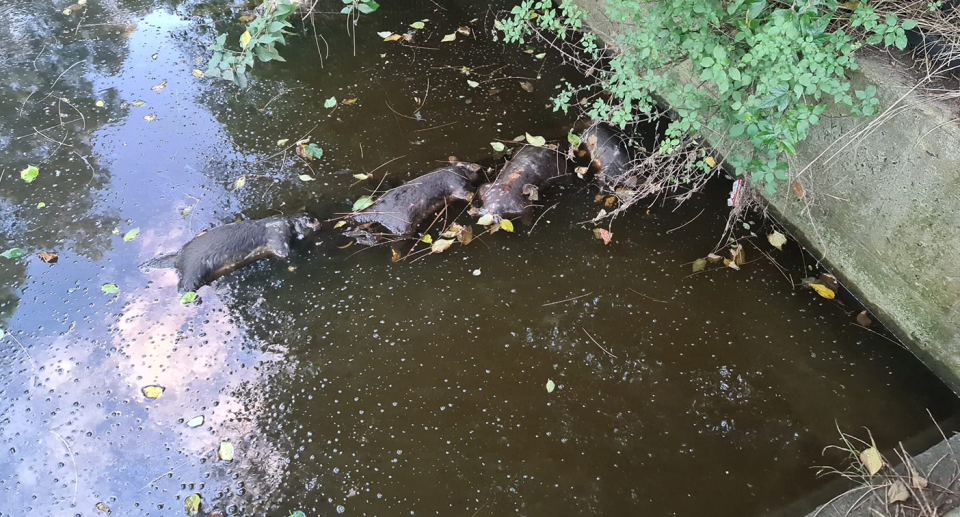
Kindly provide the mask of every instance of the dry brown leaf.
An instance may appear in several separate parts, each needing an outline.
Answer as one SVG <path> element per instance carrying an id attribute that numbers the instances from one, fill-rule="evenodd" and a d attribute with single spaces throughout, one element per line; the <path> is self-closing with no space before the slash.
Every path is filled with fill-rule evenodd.
<path id="1" fill-rule="evenodd" d="M 739 271 L 740 269 L 739 265 L 733 260 L 728 259 L 724 259 L 724 265 L 727 267 L 731 268 L 731 269 Z"/>
<path id="2" fill-rule="evenodd" d="M 923 489 L 927 487 L 928 481 L 914 468 L 912 464 L 909 464 L 908 466 L 911 479 L 911 485 L 916 489 Z"/>
<path id="3" fill-rule="evenodd" d="M 603 241 L 605 245 L 609 244 L 612 238 L 612 233 L 606 229 L 598 228 L 593 230 L 595 238 L 599 239 Z"/>
<path id="4" fill-rule="evenodd" d="M 612 207 L 616 200 L 616 196 L 610 196 L 605 199 L 604 206 L 607 207 Z"/>
<path id="5" fill-rule="evenodd" d="M 534 91 L 534 87 L 531 82 L 526 81 L 522 81 L 521 80 L 520 85 L 522 89 L 528 92 L 532 92 Z"/>
<path id="6" fill-rule="evenodd" d="M 37 254 L 41 260 L 46 263 L 57 263 L 58 259 L 58 254 L 50 252 L 41 252 Z"/>
<path id="7" fill-rule="evenodd" d="M 602 202 L 604 201 L 604 197 L 602 194 L 598 194 L 596 195 L 595 196 L 595 202 Z"/>
<path id="8" fill-rule="evenodd" d="M 711 263 L 716 263 L 721 261 L 724 259 L 721 256 L 713 253 L 711 253 L 707 255 L 706 260 Z"/>
<path id="9" fill-rule="evenodd" d="M 243 15 L 238 18 L 238 21 L 245 23 L 247 23 L 253 21 L 254 17 L 249 15 Z"/>
<path id="10" fill-rule="evenodd" d="M 402 257 L 400 253 L 397 249 L 392 249 L 392 255 L 391 260 L 392 262 L 396 262 L 401 261 Z"/>
<path id="11" fill-rule="evenodd" d="M 354 98 L 350 99 L 347 99 L 341 102 L 345 105 L 351 105 L 357 102 L 358 98 Z"/>
<path id="12" fill-rule="evenodd" d="M 869 474 L 870 476 L 874 475 L 881 470 L 883 463 L 881 456 L 875 445 L 874 445 L 869 448 L 861 452 L 859 457 L 862 464 Z"/>
<path id="13" fill-rule="evenodd" d="M 470 28 L 462 26 L 456 30 L 460 33 L 466 36 L 470 36 L 471 32 Z"/>
<path id="14" fill-rule="evenodd" d="M 821 273 L 819 279 L 819 283 L 823 284 L 835 292 L 839 291 L 839 283 L 835 276 L 827 273 Z"/>
<path id="15" fill-rule="evenodd" d="M 463 245 L 468 245 L 473 239 L 473 233 L 472 226 L 468 226 L 462 227 L 458 232 L 456 236 L 457 240 Z"/>
<path id="16" fill-rule="evenodd" d="M 731 260 L 737 265 L 743 265 L 745 262 L 745 252 L 743 246 L 738 246 L 738 247 L 730 249 Z"/>
<path id="17" fill-rule="evenodd" d="M 864 310 L 859 313 L 856 318 L 856 322 L 860 325 L 865 327 L 869 327 L 872 323 L 872 319 L 868 316 L 867 311 Z"/>
<path id="18" fill-rule="evenodd" d="M 906 486 L 902 481 L 898 479 L 893 484 L 888 487 L 887 496 L 888 503 L 903 502 L 909 499 L 909 492 Z"/>
<path id="19" fill-rule="evenodd" d="M 793 189 L 798 198 L 802 198 L 804 194 L 804 190 L 802 186 L 799 182 L 794 182 L 793 185 Z"/>

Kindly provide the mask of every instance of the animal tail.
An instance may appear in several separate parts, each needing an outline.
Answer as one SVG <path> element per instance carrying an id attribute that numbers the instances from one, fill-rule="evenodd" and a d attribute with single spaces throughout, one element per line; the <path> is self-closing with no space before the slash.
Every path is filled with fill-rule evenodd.
<path id="1" fill-rule="evenodd" d="M 139 268 L 143 271 L 150 271 L 158 269 L 168 269 L 175 268 L 175 265 L 178 254 L 176 253 L 169 253 L 171 254 L 162 255 L 154 258 L 140 265 Z"/>

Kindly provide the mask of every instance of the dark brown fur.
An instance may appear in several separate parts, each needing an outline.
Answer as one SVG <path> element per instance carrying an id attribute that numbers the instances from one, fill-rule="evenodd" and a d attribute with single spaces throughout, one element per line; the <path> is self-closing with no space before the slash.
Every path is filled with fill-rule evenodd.
<path id="1" fill-rule="evenodd" d="M 478 193 L 483 205 L 478 209 L 471 212 L 476 216 L 492 215 L 496 218 L 512 217 L 524 215 L 531 204 L 531 193 L 568 174 L 568 163 L 565 155 L 549 147 L 526 146 L 515 153 L 494 182 L 482 185 Z"/>
<path id="2" fill-rule="evenodd" d="M 596 180 L 607 185 L 616 185 L 632 167 L 631 163 L 634 158 L 634 154 L 629 147 L 627 136 L 615 127 L 605 122 L 599 122 L 586 130 L 581 137 L 581 146 L 585 148 L 591 162 L 591 167 L 597 170 Z"/>

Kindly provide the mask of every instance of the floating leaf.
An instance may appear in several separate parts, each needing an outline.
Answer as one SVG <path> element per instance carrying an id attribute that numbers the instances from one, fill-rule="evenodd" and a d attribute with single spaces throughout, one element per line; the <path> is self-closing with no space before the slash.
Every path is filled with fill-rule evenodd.
<path id="1" fill-rule="evenodd" d="M 452 34 L 445 35 L 442 40 L 441 42 L 446 42 L 455 41 L 456 39 L 456 33 L 450 33 Z"/>
<path id="2" fill-rule="evenodd" d="M 415 29 L 424 29 L 425 25 L 423 21 L 416 21 L 418 22 L 411 23 L 410 26 L 411 27 Z"/>
<path id="3" fill-rule="evenodd" d="M 145 121 L 150 122 L 157 120 L 157 115 L 155 114 L 150 114 L 143 117 Z"/>
<path id="4" fill-rule="evenodd" d="M 36 179 L 39 173 L 38 167 L 33 166 L 29 166 L 21 172 L 20 176 L 23 181 L 30 183 Z"/>
<path id="5" fill-rule="evenodd" d="M 368 179 L 373 175 L 369 174 L 359 173 L 353 175 L 354 178 L 360 180 L 366 180 Z"/>
<path id="6" fill-rule="evenodd" d="M 362 196 L 353 203 L 352 210 L 353 212 L 364 210 L 374 204 L 373 199 L 369 196 Z"/>
<path id="7" fill-rule="evenodd" d="M 720 262 L 724 259 L 721 256 L 713 253 L 711 253 L 707 255 L 706 260 L 711 263 L 715 263 Z"/>
<path id="8" fill-rule="evenodd" d="M 494 218 L 492 214 L 486 214 L 478 219 L 477 224 L 484 226 L 490 225 L 494 222 Z"/>
<path id="9" fill-rule="evenodd" d="M 546 54 L 547 53 L 542 53 L 535 55 L 535 58 L 539 60 L 543 60 L 545 58 Z"/>
<path id="10" fill-rule="evenodd" d="M 199 513 L 201 504 L 201 497 L 199 493 L 195 493 L 185 498 L 185 510 L 189 516 L 197 515 Z"/>
<path id="11" fill-rule="evenodd" d="M 491 142 L 490 144 L 494 151 L 499 152 L 504 152 L 505 150 L 505 145 L 501 142 Z"/>
<path id="12" fill-rule="evenodd" d="M 903 502 L 909 500 L 909 492 L 906 486 L 902 481 L 898 479 L 891 485 L 889 487 L 887 491 L 887 499 L 888 503 Z"/>
<path id="13" fill-rule="evenodd" d="M 421 241 L 427 244 L 431 244 L 433 243 L 433 239 L 431 235 L 427 234 L 421 238 Z"/>
<path id="14" fill-rule="evenodd" d="M 46 207 L 46 203 L 44 202 L 40 202 L 35 206 L 38 208 L 42 208 Z"/>
<path id="15" fill-rule="evenodd" d="M 132 103 L 132 106 L 137 107 L 141 107 L 145 105 L 147 103 L 143 100 L 137 100 Z"/>
<path id="16" fill-rule="evenodd" d="M 96 505 L 96 509 L 101 512 L 106 513 L 110 513 L 111 509 L 108 507 L 102 502 L 98 502 Z"/>
<path id="17" fill-rule="evenodd" d="M 707 259 L 701 258 L 694 261 L 692 267 L 693 272 L 696 273 L 702 271 L 706 268 L 707 263 Z"/>
<path id="18" fill-rule="evenodd" d="M 389 31 L 385 31 L 381 32 L 378 32 L 377 35 L 382 38 L 386 38 L 392 35 L 393 34 Z"/>
<path id="19" fill-rule="evenodd" d="M 396 41 L 401 40 L 402 36 L 398 34 L 393 34 L 384 38 L 384 41 L 390 42 L 392 41 Z"/>
<path id="20" fill-rule="evenodd" d="M 707 156 L 704 160 L 705 163 L 710 167 L 714 167 L 716 166 L 716 162 L 713 157 Z"/>
<path id="21" fill-rule="evenodd" d="M 288 143 L 289 139 L 281 139 L 277 141 L 277 145 L 278 147 L 282 147 L 286 145 Z"/>
<path id="22" fill-rule="evenodd" d="M 306 517 L 306 516 L 303 512 L 298 510 L 291 513 L 289 517 Z"/>
<path id="23" fill-rule="evenodd" d="M 457 233 L 456 237 L 459 242 L 463 245 L 468 245 L 473 239 L 473 231 L 472 227 L 468 225 L 460 229 Z"/>
<path id="24" fill-rule="evenodd" d="M 132 229 L 127 232 L 123 235 L 122 239 L 126 242 L 132 241 L 134 239 L 139 235 L 140 229 L 139 227 Z"/>
<path id="25" fill-rule="evenodd" d="M 11 248 L 0 254 L 3 257 L 9 259 L 15 259 L 20 257 L 24 255 L 25 251 L 20 248 Z"/>
<path id="26" fill-rule="evenodd" d="M 58 263 L 58 254 L 50 252 L 41 252 L 37 254 L 41 260 L 46 263 Z"/>
<path id="27" fill-rule="evenodd" d="M 181 212 L 182 216 L 185 217 L 189 216 L 192 210 L 192 206 L 187 206 L 189 207 L 185 207 Z"/>
<path id="28" fill-rule="evenodd" d="M 239 176 L 235 182 L 234 186 L 234 190 L 238 190 L 244 187 L 246 183 L 246 180 L 245 176 Z"/>
<path id="29" fill-rule="evenodd" d="M 467 83 L 470 87 L 475 88 L 479 86 L 479 83 L 475 81 L 471 80 L 468 80 Z"/>
<path id="30" fill-rule="evenodd" d="M 786 237 L 781 233 L 777 231 L 774 231 L 767 236 L 769 242 L 773 246 L 779 250 L 782 250 L 782 247 L 787 241 Z"/>
<path id="31" fill-rule="evenodd" d="M 548 394 L 553 392 L 555 388 L 555 382 L 549 379 L 548 380 L 546 384 L 546 390 Z"/>
<path id="32" fill-rule="evenodd" d="M 581 138 L 577 135 L 573 133 L 568 133 L 567 138 L 569 143 L 574 147 L 579 147 L 581 143 Z"/>
<path id="33" fill-rule="evenodd" d="M 398 250 L 394 248 L 391 248 L 392 255 L 391 257 L 391 261 L 393 262 L 397 262 L 401 260 L 402 256 Z"/>
<path id="34" fill-rule="evenodd" d="M 616 200 L 616 196 L 610 196 L 605 199 L 604 206 L 607 207 L 612 207 Z"/>
<path id="35" fill-rule="evenodd" d="M 612 234 L 608 229 L 597 228 L 593 230 L 595 238 L 603 241 L 605 245 L 609 244 L 612 239 Z"/>
<path id="36" fill-rule="evenodd" d="M 883 462 L 879 452 L 875 445 L 873 445 L 861 452 L 859 458 L 864 467 L 871 476 L 879 472 L 882 468 Z"/>
<path id="37" fill-rule="evenodd" d="M 234 457 L 234 447 L 232 443 L 228 441 L 221 441 L 219 447 L 218 452 L 218 456 L 221 460 L 226 461 L 233 461 Z"/>
<path id="38" fill-rule="evenodd" d="M 357 102 L 358 100 L 358 98 L 354 98 L 350 99 L 347 99 L 343 101 L 342 100 L 342 104 L 347 105 L 351 105 Z"/>
<path id="39" fill-rule="evenodd" d="M 730 249 L 731 260 L 737 265 L 743 265 L 745 262 L 745 251 L 743 246 L 738 246 Z"/>
<path id="40" fill-rule="evenodd" d="M 440 253 L 448 249 L 455 241 L 452 239 L 439 239 L 432 244 L 431 251 L 433 253 Z"/>
<path id="41" fill-rule="evenodd" d="M 240 41 L 241 45 L 242 48 L 246 48 L 252 39 L 252 37 L 249 31 L 245 31 L 240 37 Z"/>
<path id="42" fill-rule="evenodd" d="M 500 228 L 508 232 L 514 232 L 514 226 L 512 222 L 508 219 L 502 219 L 500 223 Z"/>
<path id="43" fill-rule="evenodd" d="M 67 8 L 62 11 L 62 14 L 66 15 L 70 15 L 72 13 L 71 9 Z"/>
<path id="44" fill-rule="evenodd" d="M 835 298 L 835 292 L 829 288 L 821 284 L 817 284 L 809 284 L 820 296 L 826 299 L 831 299 L 831 300 Z"/>
<path id="45" fill-rule="evenodd" d="M 540 147 L 544 146 L 546 142 L 545 138 L 541 136 L 533 136 L 528 133 L 525 133 L 525 138 L 528 144 L 535 146 Z"/>
<path id="46" fill-rule="evenodd" d="M 324 102 L 324 108 L 332 108 L 336 106 L 337 102 L 337 101 L 335 96 L 328 99 Z"/>
<path id="47" fill-rule="evenodd" d="M 522 89 L 528 92 L 532 92 L 534 91 L 534 87 L 531 82 L 525 81 L 521 81 L 520 85 Z"/>
<path id="48" fill-rule="evenodd" d="M 334 225 L 334 229 L 337 229 L 347 224 L 348 223 L 344 220 L 341 220 Z"/>
<path id="49" fill-rule="evenodd" d="M 120 292 L 119 287 L 115 284 L 110 283 L 102 284 L 101 291 L 106 294 L 117 294 Z"/>
<path id="50" fill-rule="evenodd" d="M 309 160 L 318 159 L 323 156 L 323 151 L 320 147 L 313 143 L 306 144 L 302 143 L 297 147 L 298 154 Z"/>
<path id="51" fill-rule="evenodd" d="M 160 386 L 153 385 L 142 388 L 142 392 L 144 396 L 150 399 L 156 399 L 161 396 L 166 389 Z"/>
<path id="52" fill-rule="evenodd" d="M 189 291 L 182 295 L 180 299 L 180 304 L 189 304 L 194 302 L 198 298 L 197 293 L 193 291 Z"/>
<path id="53" fill-rule="evenodd" d="M 152 87 L 151 86 L 151 90 L 157 91 L 161 91 L 165 88 L 167 84 L 167 80 L 165 78 L 161 83 Z"/>
<path id="54" fill-rule="evenodd" d="M 103 100 L 98 100 L 95 102 L 95 106 L 101 108 L 105 106 L 105 104 Z"/>
<path id="55" fill-rule="evenodd" d="M 298 176 L 299 180 L 307 182 L 316 180 L 312 176 L 304 174 Z"/>

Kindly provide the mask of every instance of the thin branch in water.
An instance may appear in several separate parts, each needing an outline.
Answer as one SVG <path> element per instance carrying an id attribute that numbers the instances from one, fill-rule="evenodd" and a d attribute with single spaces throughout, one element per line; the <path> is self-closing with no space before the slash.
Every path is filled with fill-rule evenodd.
<path id="1" fill-rule="evenodd" d="M 558 206 L 559 202 L 558 202 L 543 211 L 533 224 L 528 232 L 528 236 L 532 234 L 532 232 L 536 226 L 548 211 Z"/>
<path id="2" fill-rule="evenodd" d="M 600 348 L 604 352 L 611 357 L 616 358 L 618 358 L 617 357 L 601 345 L 582 327 L 581 328 L 586 334 L 590 340 Z"/>
<path id="3" fill-rule="evenodd" d="M 657 299 L 644 294 L 637 291 L 633 289 L 628 287 L 627 289 L 635 293 L 636 294 L 655 302 L 666 304 L 670 303 L 669 302 Z"/>
<path id="4" fill-rule="evenodd" d="M 542 304 L 542 307 L 550 306 L 576 300 L 585 297 L 589 296 L 593 294 L 592 292 L 588 292 L 588 293 L 558 301 L 546 303 Z"/>
<path id="5" fill-rule="evenodd" d="M 429 94 L 429 79 L 428 77 L 427 81 L 425 94 L 423 99 L 420 104 L 420 105 L 414 113 L 415 114 L 416 114 L 421 110 L 425 103 Z"/>
<path id="6" fill-rule="evenodd" d="M 414 133 L 418 133 L 450 126 L 455 124 L 459 122 L 460 121 L 455 121 L 453 122 L 452 122 L 436 126 L 415 130 L 414 129 Z"/>
<path id="7" fill-rule="evenodd" d="M 11 334 L 8 331 L 5 335 L 9 337 L 14 340 L 23 352 L 28 358 L 31 364 L 32 375 L 31 380 L 31 388 L 35 387 L 36 373 L 36 367 L 35 362 L 31 355 L 19 341 L 16 337 Z"/>
<path id="8" fill-rule="evenodd" d="M 69 445 L 60 435 L 55 432 L 51 430 L 47 432 L 49 432 L 57 437 L 65 446 L 73 464 L 74 469 L 75 481 L 75 487 L 73 500 L 73 504 L 76 505 L 76 500 L 78 489 L 78 482 L 79 480 L 77 467 L 73 452 Z"/>
<path id="9" fill-rule="evenodd" d="M 699 212 L 695 217 L 686 223 L 682 224 L 682 225 L 667 231 L 666 234 L 668 234 L 674 231 L 681 229 L 696 220 L 705 210 L 705 208 Z"/>

